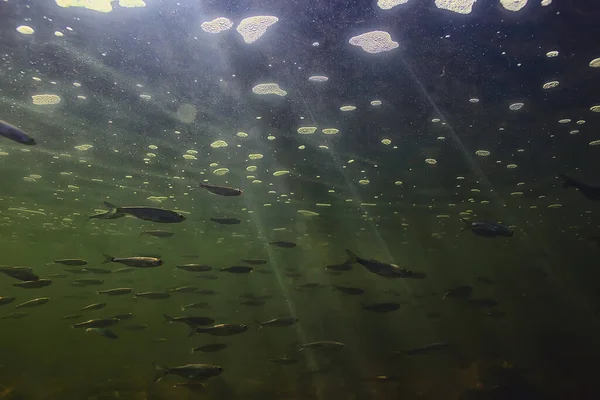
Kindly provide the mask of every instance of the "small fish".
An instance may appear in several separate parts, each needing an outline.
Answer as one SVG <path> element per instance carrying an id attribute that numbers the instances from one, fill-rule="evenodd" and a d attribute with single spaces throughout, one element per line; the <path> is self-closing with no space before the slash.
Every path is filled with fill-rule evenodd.
<path id="1" fill-rule="evenodd" d="M 2 317 L 1 319 L 21 319 L 29 315 L 25 312 L 13 312 Z"/>
<path id="2" fill-rule="evenodd" d="M 306 349 L 317 350 L 328 350 L 339 349 L 345 347 L 345 343 L 334 341 L 319 341 L 315 342 L 307 343 L 300 345 L 298 351 L 302 351 Z"/>
<path id="3" fill-rule="evenodd" d="M 177 265 L 176 268 L 192 272 L 204 272 L 211 271 L 212 267 L 208 265 L 200 264 L 184 264 L 182 265 Z"/>
<path id="4" fill-rule="evenodd" d="M 224 186 L 213 185 L 201 183 L 199 183 L 199 186 L 215 194 L 222 196 L 238 196 L 244 193 L 242 189 Z"/>
<path id="5" fill-rule="evenodd" d="M 12 303 L 15 299 L 14 297 L 1 297 L 0 295 L 0 306 Z"/>
<path id="6" fill-rule="evenodd" d="M 31 268 L 25 267 L 0 267 L 0 273 L 3 273 L 13 278 L 23 281 L 35 281 L 39 280 L 39 277 L 33 273 Z"/>
<path id="7" fill-rule="evenodd" d="M 216 295 L 220 292 L 215 291 L 211 289 L 199 289 L 195 292 L 198 294 L 203 295 Z"/>
<path id="8" fill-rule="evenodd" d="M 187 286 L 181 286 L 183 287 L 179 287 L 168 290 L 173 293 L 193 293 L 197 291 L 198 289 L 197 287 Z"/>
<path id="9" fill-rule="evenodd" d="M 365 291 L 363 289 L 355 287 L 350 287 L 333 285 L 333 288 L 345 294 L 350 295 L 360 295 L 364 294 Z"/>
<path id="10" fill-rule="evenodd" d="M 73 325 L 73 328 L 103 328 L 117 324 L 120 320 L 116 318 L 102 318 L 98 319 L 93 319 Z"/>
<path id="11" fill-rule="evenodd" d="M 497 300 L 490 299 L 470 299 L 469 302 L 471 304 L 478 307 L 487 307 L 485 308 L 496 307 L 498 304 Z"/>
<path id="12" fill-rule="evenodd" d="M 113 319 L 124 320 L 128 320 L 133 318 L 133 313 L 122 313 L 114 316 Z"/>
<path id="13" fill-rule="evenodd" d="M 118 337 L 115 333 L 105 328 L 88 328 L 84 331 L 87 333 L 94 333 L 107 338 L 112 339 L 117 339 Z"/>
<path id="14" fill-rule="evenodd" d="M 403 353 L 407 355 L 424 355 L 439 351 L 447 348 L 449 346 L 445 343 L 437 342 L 438 343 L 433 343 L 423 346 L 403 351 L 397 353 Z"/>
<path id="15" fill-rule="evenodd" d="M 217 352 L 222 350 L 226 348 L 227 346 L 226 344 L 218 343 L 214 344 L 210 344 L 197 347 L 193 348 L 190 353 L 201 352 Z"/>
<path id="16" fill-rule="evenodd" d="M 141 232 L 140 236 L 147 235 L 156 237 L 161 238 L 172 237 L 174 234 L 174 232 L 162 230 L 147 230 L 149 231 L 145 231 Z"/>
<path id="17" fill-rule="evenodd" d="M 327 270 L 338 271 L 348 271 L 352 269 L 353 268 L 351 263 L 347 262 L 345 262 L 340 264 L 326 265 L 325 269 Z"/>
<path id="18" fill-rule="evenodd" d="M 68 272 L 75 274 L 86 274 L 90 272 L 87 269 L 83 268 L 66 268 L 64 269 L 67 273 Z"/>
<path id="19" fill-rule="evenodd" d="M 205 302 L 193 302 L 195 303 L 188 304 L 181 307 L 182 311 L 184 311 L 191 308 L 194 309 L 201 309 L 205 308 L 209 306 L 209 304 Z"/>
<path id="20" fill-rule="evenodd" d="M 388 278 L 414 278 L 421 279 L 425 277 L 425 273 L 415 272 L 401 267 L 395 264 L 381 262 L 373 259 L 368 260 L 359 257 L 350 250 L 346 249 L 346 252 L 349 258 L 348 263 L 357 263 L 363 265 L 369 272 Z"/>
<path id="21" fill-rule="evenodd" d="M 98 310 L 103 308 L 106 307 L 107 303 L 93 303 L 95 304 L 91 304 L 80 309 L 80 311 L 94 310 Z"/>
<path id="22" fill-rule="evenodd" d="M 109 210 L 114 212 L 117 214 L 128 214 L 140 219 L 160 223 L 178 223 L 184 221 L 186 218 L 181 214 L 174 211 L 151 207 L 137 206 L 119 207 L 105 201 L 104 204 Z"/>
<path id="23" fill-rule="evenodd" d="M 50 301 L 50 297 L 44 297 L 40 298 L 36 298 L 20 304 L 15 307 L 16 308 L 31 307 L 39 306 L 45 304 Z"/>
<path id="24" fill-rule="evenodd" d="M 26 145 L 36 145 L 36 140 L 27 133 L 20 129 L 12 125 L 7 122 L 0 120 L 0 136 L 4 137 L 19 143 Z"/>
<path id="25" fill-rule="evenodd" d="M 197 317 L 191 316 L 175 317 L 171 317 L 165 314 L 162 315 L 165 319 L 164 323 L 172 323 L 176 322 L 179 323 L 183 323 L 193 328 L 197 326 L 204 326 L 213 324 L 215 321 L 214 319 L 207 317 Z"/>
<path id="26" fill-rule="evenodd" d="M 37 280 L 29 281 L 25 281 L 17 283 L 13 283 L 13 286 L 18 287 L 29 289 L 36 288 L 40 288 L 48 286 L 53 282 L 49 279 L 39 279 Z"/>
<path id="27" fill-rule="evenodd" d="M 570 187 L 574 187 L 578 189 L 582 195 L 591 200 L 600 200 L 600 186 L 587 184 L 579 180 L 569 176 L 562 174 L 560 176 L 563 181 L 563 186 L 565 189 Z"/>
<path id="28" fill-rule="evenodd" d="M 263 265 L 267 263 L 267 260 L 261 259 L 242 259 L 241 261 L 248 264 L 253 265 Z"/>
<path id="29" fill-rule="evenodd" d="M 82 259 L 57 259 L 59 260 L 54 260 L 54 263 L 61 264 L 69 266 L 81 266 L 89 264 L 86 260 Z"/>
<path id="30" fill-rule="evenodd" d="M 390 312 L 398 310 L 401 306 L 399 303 L 388 302 L 385 302 L 381 303 L 376 303 L 368 305 L 363 306 L 363 309 L 368 311 L 377 312 Z"/>
<path id="31" fill-rule="evenodd" d="M 246 332 L 250 328 L 246 325 L 240 324 L 220 324 L 207 327 L 196 327 L 195 330 L 190 333 L 190 336 L 197 333 L 204 333 L 215 336 L 229 336 L 238 334 Z"/>
<path id="32" fill-rule="evenodd" d="M 73 286 L 87 286 L 102 285 L 104 282 L 104 280 L 98 279 L 76 279 L 78 280 L 74 280 L 71 284 Z"/>
<path id="33" fill-rule="evenodd" d="M 285 327 L 293 325 L 297 323 L 298 319 L 294 316 L 284 316 L 286 317 L 281 317 L 272 319 L 264 322 L 258 322 L 260 325 L 259 329 L 266 326 L 281 327 Z"/>
<path id="34" fill-rule="evenodd" d="M 104 254 L 105 259 L 102 263 L 120 263 L 126 265 L 130 267 L 141 268 L 157 267 L 163 264 L 163 260 L 159 258 L 151 257 L 132 257 L 116 258 L 106 254 Z"/>
<path id="35" fill-rule="evenodd" d="M 189 382 L 177 382 L 172 386 L 175 388 L 180 388 L 178 387 L 189 389 L 187 390 L 194 391 L 203 390 L 205 385 L 201 382 L 191 381 L 187 381 Z"/>
<path id="36" fill-rule="evenodd" d="M 293 242 L 285 241 L 270 241 L 269 244 L 270 244 L 277 247 L 284 248 L 293 248 L 297 246 L 297 244 Z"/>
<path id="37" fill-rule="evenodd" d="M 208 379 L 208 378 L 220 375 L 223 370 L 220 366 L 208 364 L 189 364 L 171 368 L 165 368 L 155 364 L 156 374 L 154 381 L 155 383 L 161 380 L 165 375 L 173 374 L 192 381 L 200 381 Z"/>
<path id="38" fill-rule="evenodd" d="M 471 230 L 476 235 L 484 237 L 510 237 L 514 236 L 514 231 L 505 226 L 495 222 L 490 221 L 486 221 L 472 222 L 465 219 L 461 217 L 461 220 L 465 223 L 467 228 Z"/>
<path id="39" fill-rule="evenodd" d="M 471 296 L 473 291 L 473 287 L 466 285 L 464 285 L 447 290 L 443 297 L 443 299 L 450 298 L 463 299 L 467 299 Z"/>
<path id="40" fill-rule="evenodd" d="M 221 272 L 238 273 L 248 273 L 252 272 L 254 268 L 246 266 L 230 266 L 232 267 L 221 268 L 220 270 Z"/>
<path id="41" fill-rule="evenodd" d="M 143 292 L 135 294 L 135 297 L 150 299 L 152 299 L 156 300 L 169 298 L 171 295 L 167 292 Z"/>
<path id="42" fill-rule="evenodd" d="M 108 269 L 100 268 L 93 268 L 87 267 L 86 270 L 92 273 L 99 274 L 108 274 L 112 273 L 112 271 Z"/>
<path id="43" fill-rule="evenodd" d="M 131 325 L 128 325 L 123 328 L 132 331 L 140 331 L 144 330 L 149 326 L 145 324 L 135 324 Z"/>
<path id="44" fill-rule="evenodd" d="M 241 223 L 241 220 L 236 218 L 210 218 L 210 220 L 219 224 L 226 225 L 237 225 Z"/>
<path id="45" fill-rule="evenodd" d="M 299 361 L 296 359 L 286 357 L 282 357 L 282 358 L 271 359 L 268 361 L 277 365 L 290 365 L 295 364 Z"/>
<path id="46" fill-rule="evenodd" d="M 115 296 L 128 294 L 132 292 L 132 288 L 116 288 L 114 289 L 110 289 L 99 291 L 98 290 L 97 294 L 105 294 L 111 296 Z"/>
<path id="47" fill-rule="evenodd" d="M 262 300 L 247 300 L 240 303 L 241 305 L 252 306 L 262 306 L 266 304 L 266 301 Z"/>
<path id="48" fill-rule="evenodd" d="M 61 317 L 61 319 L 66 320 L 72 320 L 80 318 L 83 315 L 79 314 L 71 314 Z"/>
<path id="49" fill-rule="evenodd" d="M 135 268 L 127 267 L 123 268 L 120 268 L 113 271 L 113 275 L 114 274 L 120 273 L 119 274 L 127 273 L 135 271 Z"/>

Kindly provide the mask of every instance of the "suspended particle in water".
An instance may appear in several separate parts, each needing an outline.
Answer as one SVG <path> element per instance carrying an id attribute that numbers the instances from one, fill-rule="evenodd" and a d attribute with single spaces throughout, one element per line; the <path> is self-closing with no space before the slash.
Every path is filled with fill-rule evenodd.
<path id="1" fill-rule="evenodd" d="M 593 68 L 600 68 L 600 58 L 596 58 L 591 61 L 590 60 L 589 66 Z"/>
<path id="2" fill-rule="evenodd" d="M 61 100 L 60 96 L 51 94 L 42 94 L 40 95 L 33 95 L 32 97 L 32 101 L 34 105 L 53 105 L 57 104 L 61 102 Z"/>
<path id="3" fill-rule="evenodd" d="M 317 127 L 301 127 L 297 129 L 297 133 L 300 134 L 314 134 L 314 133 L 317 129 Z"/>
<path id="4" fill-rule="evenodd" d="M 590 111 L 595 112 L 600 112 L 600 105 L 595 105 L 591 107 L 590 106 Z"/>
<path id="5" fill-rule="evenodd" d="M 377 5 L 380 9 L 384 10 L 388 10 L 400 5 L 408 3 L 409 0 L 377 0 Z"/>
<path id="6" fill-rule="evenodd" d="M 371 182 L 367 179 L 361 179 L 363 180 L 359 180 L 359 184 L 363 185 L 367 185 Z"/>
<path id="7" fill-rule="evenodd" d="M 314 82 L 325 82 L 329 80 L 330 79 L 326 76 L 310 76 L 308 79 L 309 81 Z"/>
<path id="8" fill-rule="evenodd" d="M 278 170 L 280 171 L 275 171 L 273 174 L 273 176 L 280 176 L 285 175 L 290 173 L 290 171 L 286 170 Z"/>
<path id="9" fill-rule="evenodd" d="M 600 140 L 596 140 L 591 142 L 588 144 L 591 146 L 596 146 L 600 145 Z"/>
<path id="10" fill-rule="evenodd" d="M 254 160 L 262 159 L 264 157 L 263 155 L 259 153 L 254 153 L 256 154 L 250 154 L 248 157 L 249 159 Z"/>
<path id="11" fill-rule="evenodd" d="M 228 145 L 225 141 L 221 140 L 218 140 L 214 142 L 209 145 L 213 148 L 218 148 L 227 147 Z"/>
<path id="12" fill-rule="evenodd" d="M 482 157 L 486 157 L 490 155 L 491 154 L 490 151 L 484 150 L 478 150 L 474 153 L 477 155 Z"/>
<path id="13" fill-rule="evenodd" d="M 322 133 L 326 135 L 335 135 L 340 132 L 339 131 L 339 130 L 335 128 L 326 128 L 322 130 Z"/>
<path id="14" fill-rule="evenodd" d="M 551 89 L 556 87 L 559 86 L 559 81 L 551 81 L 543 84 L 542 88 L 548 90 L 546 89 Z"/>
<path id="15" fill-rule="evenodd" d="M 378 100 L 374 100 L 370 102 L 371 105 L 377 107 L 375 106 L 380 106 L 382 105 L 382 101 Z"/>
<path id="16" fill-rule="evenodd" d="M 515 12 L 519 11 L 524 8 L 527 4 L 529 0 L 500 0 L 500 2 L 505 9 L 509 11 Z"/>
<path id="17" fill-rule="evenodd" d="M 351 105 L 345 105 L 341 107 L 340 106 L 340 110 L 346 112 L 356 110 L 356 107 Z"/>
<path id="18" fill-rule="evenodd" d="M 573 120 L 569 119 L 562 119 L 558 121 L 561 124 L 566 124 L 571 122 Z"/>
<path id="19" fill-rule="evenodd" d="M 391 35 L 387 32 L 383 31 L 372 31 L 351 38 L 348 42 L 352 45 L 360 47 L 367 53 L 377 53 L 390 51 L 399 47 L 399 44 L 391 39 Z"/>
<path id="20" fill-rule="evenodd" d="M 438 8 L 450 11 L 461 14 L 471 14 L 473 6 L 477 0 L 435 0 L 435 4 Z"/>
<path id="21" fill-rule="evenodd" d="M 428 164 L 433 165 L 437 164 L 437 160 L 432 158 L 427 158 L 429 159 L 425 159 L 425 162 Z"/>
<path id="22" fill-rule="evenodd" d="M 200 25 L 202 30 L 208 33 L 215 34 L 231 29 L 233 26 L 233 22 L 227 18 L 223 17 L 219 17 L 211 21 L 204 22 Z"/>
<path id="23" fill-rule="evenodd" d="M 389 145 L 391 144 L 391 140 L 389 139 L 383 139 L 382 138 L 381 143 L 385 145 Z"/>
<path id="24" fill-rule="evenodd" d="M 248 44 L 254 42 L 264 35 L 269 27 L 277 23 L 279 19 L 274 16 L 253 16 L 255 17 L 244 18 L 239 24 L 236 29 L 238 33 L 242 36 L 244 41 Z"/>
<path id="25" fill-rule="evenodd" d="M 508 164 L 507 167 L 509 169 L 516 169 L 518 167 L 517 164 Z"/>
<path id="26" fill-rule="evenodd" d="M 267 95 L 271 94 L 281 96 L 283 97 L 287 95 L 287 92 L 281 89 L 277 83 L 267 83 L 263 84 L 259 84 L 253 87 L 252 90 L 253 93 L 261 95 Z"/>
<path id="27" fill-rule="evenodd" d="M 522 109 L 524 105 L 524 103 L 514 103 L 510 105 L 509 108 L 512 111 L 516 111 Z"/>
<path id="28" fill-rule="evenodd" d="M 240 132 L 242 131 L 238 132 L 237 132 L 236 136 L 240 137 L 241 138 L 245 138 L 249 136 L 246 132 Z"/>
<path id="29" fill-rule="evenodd" d="M 213 171 L 213 174 L 220 176 L 227 175 L 225 174 L 229 173 L 229 169 L 227 168 L 218 168 Z"/>
<path id="30" fill-rule="evenodd" d="M 30 27 L 25 25 L 21 25 L 16 28 L 17 31 L 22 34 L 29 35 L 33 34 L 35 32 L 33 28 Z"/>
<path id="31" fill-rule="evenodd" d="M 553 50 L 554 51 L 550 51 L 546 53 L 546 57 L 551 58 L 557 57 L 559 55 L 559 51 Z"/>

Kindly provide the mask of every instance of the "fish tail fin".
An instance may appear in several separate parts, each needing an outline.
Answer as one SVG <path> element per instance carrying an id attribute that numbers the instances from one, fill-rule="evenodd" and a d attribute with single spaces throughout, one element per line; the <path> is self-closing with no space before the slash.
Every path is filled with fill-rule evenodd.
<path id="1" fill-rule="evenodd" d="M 358 256 L 350 250 L 348 249 L 346 249 L 346 254 L 348 255 L 348 259 L 347 262 L 350 263 L 358 263 Z"/>
<path id="2" fill-rule="evenodd" d="M 258 326 L 257 330 L 259 330 L 263 328 L 264 326 L 265 325 L 261 322 L 257 320 L 254 320 L 254 321 Z"/>
<path id="3" fill-rule="evenodd" d="M 114 257 L 111 256 L 107 254 L 103 253 L 104 258 L 105 258 L 102 264 L 105 264 L 110 263 L 114 261 Z"/>
<path id="4" fill-rule="evenodd" d="M 173 322 L 173 318 L 165 314 L 163 314 L 164 319 L 163 324 L 166 323 L 171 323 Z"/>
<path id="5" fill-rule="evenodd" d="M 155 368 L 155 377 L 153 382 L 156 383 L 158 382 L 167 374 L 168 368 L 163 367 L 158 364 L 154 363 L 153 364 Z"/>
<path id="6" fill-rule="evenodd" d="M 119 212 L 119 207 L 109 202 L 105 201 L 103 202 L 106 207 L 109 208 L 110 211 Z"/>
<path id="7" fill-rule="evenodd" d="M 198 328 L 192 328 L 192 329 L 188 335 L 188 337 L 190 337 L 198 333 L 198 331 L 199 333 Z"/>

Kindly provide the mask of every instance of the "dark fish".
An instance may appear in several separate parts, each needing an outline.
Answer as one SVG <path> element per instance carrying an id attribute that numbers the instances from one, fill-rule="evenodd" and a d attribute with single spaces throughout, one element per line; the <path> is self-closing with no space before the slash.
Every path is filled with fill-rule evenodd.
<path id="1" fill-rule="evenodd" d="M 195 330 L 190 333 L 190 336 L 196 333 L 204 333 L 215 336 L 229 336 L 246 332 L 250 328 L 246 325 L 240 324 L 220 324 L 207 327 L 196 327 Z"/>
<path id="2" fill-rule="evenodd" d="M 0 121 L 0 136 L 2 136 L 9 139 L 25 145 L 36 145 L 36 141 L 29 134 L 18 128 L 4 121 Z"/>
<path id="3" fill-rule="evenodd" d="M 80 318 L 83 315 L 77 314 L 71 314 L 64 316 L 60 319 L 67 320 L 72 320 Z"/>
<path id="4" fill-rule="evenodd" d="M 270 244 L 281 248 L 293 248 L 297 246 L 297 244 L 293 242 L 285 241 L 272 241 L 268 243 Z"/>
<path id="5" fill-rule="evenodd" d="M 412 278 L 421 279 L 425 277 L 425 273 L 415 272 L 401 267 L 395 264 L 381 262 L 373 259 L 368 260 L 359 257 L 350 250 L 346 249 L 346 252 L 349 257 L 348 263 L 357 263 L 362 265 L 370 272 L 388 278 Z"/>
<path id="6" fill-rule="evenodd" d="M 398 310 L 401 306 L 399 303 L 388 302 L 385 302 L 381 303 L 376 303 L 368 305 L 363 306 L 363 309 L 368 311 L 379 312 L 390 312 Z"/>
<path id="7" fill-rule="evenodd" d="M 113 271 L 113 274 L 122 273 L 127 273 L 135 271 L 135 268 L 127 267 L 123 268 L 120 268 Z"/>
<path id="8" fill-rule="evenodd" d="M 173 293 L 194 293 L 196 292 L 198 288 L 190 286 L 182 286 L 184 287 L 179 287 L 168 290 Z"/>
<path id="9" fill-rule="evenodd" d="M 80 309 L 80 311 L 94 310 L 98 310 L 104 308 L 108 304 L 104 303 L 93 303 L 95 304 L 91 304 Z"/>
<path id="10" fill-rule="evenodd" d="M 68 272 L 75 274 L 86 274 L 90 272 L 87 269 L 83 268 L 66 268 L 64 269 L 67 273 Z"/>
<path id="11" fill-rule="evenodd" d="M 191 351 L 192 353 L 197 352 L 217 352 L 222 350 L 226 348 L 227 346 L 226 344 L 218 343 L 214 344 L 210 344 L 197 347 L 193 348 Z"/>
<path id="12" fill-rule="evenodd" d="M 94 333 L 107 338 L 112 339 L 117 339 L 118 337 L 115 333 L 107 329 L 103 328 L 87 328 L 85 333 Z"/>
<path id="13" fill-rule="evenodd" d="M 212 267 L 208 265 L 200 264 L 184 264 L 182 265 L 177 265 L 176 268 L 192 272 L 204 272 L 211 271 Z"/>
<path id="14" fill-rule="evenodd" d="M 489 278 L 481 276 L 477 277 L 476 279 L 479 281 L 486 284 L 491 285 L 495 283 L 495 281 Z"/>
<path id="15" fill-rule="evenodd" d="M 238 188 L 234 188 L 225 186 L 211 185 L 209 184 L 199 183 L 199 186 L 215 194 L 222 196 L 238 196 L 242 194 L 243 190 Z"/>
<path id="16" fill-rule="evenodd" d="M 443 299 L 449 298 L 466 299 L 470 298 L 470 295 L 471 297 L 473 291 L 473 287 L 466 285 L 464 285 L 447 290 L 443 297 Z"/>
<path id="17" fill-rule="evenodd" d="M 295 364 L 299 361 L 296 359 L 286 357 L 282 357 L 284 358 L 271 359 L 268 361 L 277 365 L 290 365 Z"/>
<path id="18" fill-rule="evenodd" d="M 132 288 L 116 288 L 114 289 L 110 289 L 99 291 L 98 290 L 97 294 L 105 294 L 111 296 L 123 295 L 128 294 L 132 292 Z"/>
<path id="19" fill-rule="evenodd" d="M 1 319 L 21 319 L 29 315 L 25 312 L 13 312 L 2 317 Z"/>
<path id="20" fill-rule="evenodd" d="M 35 281 L 39 280 L 39 277 L 33 273 L 31 268 L 25 267 L 0 267 L 0 273 L 3 273 L 13 278 L 23 281 Z"/>
<path id="21" fill-rule="evenodd" d="M 266 301 L 262 300 L 247 300 L 240 303 L 241 305 L 252 306 L 262 306 L 266 304 Z"/>
<path id="22" fill-rule="evenodd" d="M 135 294 L 135 297 L 137 297 L 149 299 L 156 299 L 154 300 L 170 298 L 170 293 L 166 292 L 143 292 Z"/>
<path id="23" fill-rule="evenodd" d="M 510 237 L 514 236 L 514 231 L 498 223 L 490 221 L 486 221 L 474 222 L 468 221 L 461 217 L 461 219 L 472 232 L 477 235 L 484 237 Z"/>
<path id="24" fill-rule="evenodd" d="M 285 327 L 293 325 L 297 323 L 298 319 L 294 316 L 283 316 L 285 317 L 280 317 L 276 318 L 263 322 L 258 322 L 260 325 L 259 329 L 266 326 L 281 327 Z"/>
<path id="25" fill-rule="evenodd" d="M 333 285 L 334 289 L 335 289 L 345 294 L 350 295 L 359 295 L 364 294 L 365 291 L 363 289 L 355 287 L 350 287 Z"/>
<path id="26" fill-rule="evenodd" d="M 139 206 L 119 207 L 107 202 L 104 202 L 105 206 L 110 210 L 118 214 L 128 214 L 136 217 L 140 219 L 160 223 L 176 223 L 184 221 L 186 218 L 181 214 L 174 211 L 150 207 Z"/>
<path id="27" fill-rule="evenodd" d="M 317 350 L 330 350 L 339 349 L 345 347 L 345 343 L 334 341 L 319 341 L 315 342 L 307 343 L 300 345 L 298 351 L 302 351 L 306 349 Z"/>
<path id="28" fill-rule="evenodd" d="M 263 265 L 267 263 L 267 260 L 261 259 L 242 259 L 241 261 L 248 264 L 253 265 Z"/>
<path id="29" fill-rule="evenodd" d="M 574 187 L 578 189 L 585 197 L 591 200 L 600 200 L 600 186 L 587 184 L 581 181 L 563 174 L 559 176 L 563 179 L 563 187 L 565 188 Z"/>
<path id="30" fill-rule="evenodd" d="M 154 381 L 155 383 L 161 380 L 165 376 L 171 374 L 177 375 L 183 378 L 194 381 L 200 381 L 205 380 L 211 377 L 218 376 L 223 370 L 223 368 L 219 366 L 207 364 L 189 364 L 171 368 L 165 368 L 155 364 L 156 374 Z"/>
<path id="31" fill-rule="evenodd" d="M 328 265 L 324 268 L 327 270 L 338 271 L 348 271 L 352 269 L 352 264 L 348 262 L 346 262 L 339 264 Z"/>
<path id="32" fill-rule="evenodd" d="M 45 304 L 50 301 L 50 297 L 44 297 L 40 298 L 36 298 L 20 304 L 15 307 L 16 308 L 29 307 L 33 307 Z"/>
<path id="33" fill-rule="evenodd" d="M 218 292 L 211 289 L 199 289 L 195 292 L 198 294 L 203 295 L 214 295 L 218 294 Z"/>
<path id="34" fill-rule="evenodd" d="M 114 319 L 123 320 L 128 320 L 133 318 L 133 314 L 131 313 L 120 313 L 122 314 L 118 314 L 113 317 Z"/>
<path id="35" fill-rule="evenodd" d="M 423 346 L 407 350 L 402 352 L 403 353 L 409 355 L 423 355 L 442 350 L 447 348 L 449 346 L 445 343 L 437 342 L 439 343 L 433 343 Z"/>
<path id="36" fill-rule="evenodd" d="M 145 231 L 141 232 L 140 236 L 147 235 L 162 238 L 170 237 L 174 235 L 174 232 L 167 231 L 161 230 L 147 230 L 149 231 Z"/>
<path id="37" fill-rule="evenodd" d="M 54 273 L 56 274 L 49 274 L 48 277 L 51 278 L 64 278 L 68 277 L 68 275 L 59 273 Z"/>
<path id="38" fill-rule="evenodd" d="M 120 263 L 126 265 L 130 267 L 142 268 L 157 267 L 163 264 L 163 262 L 161 259 L 153 257 L 133 257 L 115 258 L 109 255 L 104 254 L 105 259 L 102 264 L 109 263 Z"/>
<path id="39" fill-rule="evenodd" d="M 469 299 L 469 303 L 475 306 L 482 307 L 495 307 L 499 304 L 496 300 L 490 299 L 471 299 L 470 301 Z"/>
<path id="40" fill-rule="evenodd" d="M 73 328 L 103 328 L 117 324 L 120 320 L 116 318 L 102 318 L 100 319 L 94 319 L 83 322 L 73 325 Z"/>
<path id="41" fill-rule="evenodd" d="M 104 282 L 104 280 L 98 279 L 78 279 L 73 281 L 71 285 L 74 286 L 85 286 L 102 285 Z"/>
<path id="42" fill-rule="evenodd" d="M 240 220 L 236 218 L 209 218 L 212 219 L 210 220 L 219 224 L 226 225 L 236 225 L 241 223 L 241 220 Z"/>
<path id="43" fill-rule="evenodd" d="M 213 324 L 215 321 L 214 319 L 207 317 L 184 316 L 180 317 L 171 317 L 163 313 L 163 317 L 165 318 L 165 323 L 175 323 L 173 322 L 183 323 L 193 328 L 197 326 L 204 326 Z"/>
<path id="44" fill-rule="evenodd" d="M 253 267 L 243 266 L 230 266 L 232 267 L 221 268 L 220 270 L 221 272 L 240 273 L 249 273 L 253 271 Z"/>
<path id="45" fill-rule="evenodd" d="M 54 263 L 56 263 L 71 266 L 81 266 L 86 265 L 89 263 L 85 260 L 81 259 L 57 259 L 59 260 L 54 260 Z"/>
<path id="46" fill-rule="evenodd" d="M 205 308 L 209 306 L 209 304 L 205 302 L 195 302 L 190 304 L 189 304 L 181 307 L 182 311 L 186 311 L 185 310 L 190 308 L 195 309 L 201 309 Z"/>
<path id="47" fill-rule="evenodd" d="M 48 286 L 53 283 L 50 279 L 39 279 L 37 280 L 29 281 L 25 281 L 17 283 L 13 283 L 13 286 L 29 289 L 36 288 L 40 288 Z"/>
<path id="48" fill-rule="evenodd" d="M 87 267 L 86 270 L 92 273 L 99 274 L 108 274 L 112 273 L 112 271 L 108 269 L 98 268 L 93 268 Z"/>
<path id="49" fill-rule="evenodd" d="M 0 295 L 0 306 L 12 303 L 15 299 L 14 297 L 1 297 Z"/>
<path id="50" fill-rule="evenodd" d="M 139 331 L 144 330 L 149 326 L 145 324 L 135 324 L 131 325 L 128 325 L 123 328 L 132 331 Z"/>
<path id="51" fill-rule="evenodd" d="M 178 388 L 180 387 L 185 388 L 191 391 L 196 391 L 205 389 L 204 388 L 204 384 L 201 382 L 191 381 L 187 381 L 189 382 L 176 382 L 173 386 L 174 388 Z"/>

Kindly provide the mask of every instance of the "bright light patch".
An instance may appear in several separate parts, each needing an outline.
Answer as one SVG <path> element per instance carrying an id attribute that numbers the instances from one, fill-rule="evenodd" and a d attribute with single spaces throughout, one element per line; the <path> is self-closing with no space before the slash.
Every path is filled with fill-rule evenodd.
<path id="1" fill-rule="evenodd" d="M 322 133 L 326 135 L 335 135 L 340 132 L 339 131 L 339 130 L 335 128 L 326 128 L 322 130 Z"/>
<path id="2" fill-rule="evenodd" d="M 520 11 L 522 9 L 527 5 L 528 0 L 500 0 L 500 2 L 505 9 L 514 12 Z"/>
<path id="3" fill-rule="evenodd" d="M 35 32 L 33 28 L 30 27 L 25 25 L 21 25 L 16 28 L 17 31 L 22 34 L 29 35 L 33 34 Z"/>
<path id="4" fill-rule="evenodd" d="M 216 34 L 231 29 L 233 26 L 233 22 L 227 18 L 223 17 L 219 17 L 211 21 L 203 22 L 201 25 L 201 29 L 207 33 Z"/>
<path id="5" fill-rule="evenodd" d="M 304 135 L 310 134 L 314 134 L 314 133 L 317 129 L 317 127 L 312 127 L 312 126 L 310 127 L 302 127 L 298 128 L 297 133 L 300 134 L 306 134 Z"/>
<path id="6" fill-rule="evenodd" d="M 265 34 L 268 28 L 278 22 L 279 18 L 272 16 L 253 16 L 255 17 L 244 18 L 239 24 L 236 29 L 238 33 L 242 36 L 245 43 L 253 43 Z"/>
<path id="7" fill-rule="evenodd" d="M 61 100 L 60 96 L 51 94 L 42 94 L 40 95 L 34 95 L 32 96 L 32 100 L 34 105 L 53 105 L 57 104 L 61 102 Z"/>
<path id="8" fill-rule="evenodd" d="M 384 31 L 372 31 L 351 38 L 348 42 L 352 45 L 361 47 L 366 52 L 371 54 L 390 51 L 399 47 L 398 43 L 392 40 L 390 34 Z"/>
<path id="9" fill-rule="evenodd" d="M 227 147 L 228 145 L 225 141 L 221 140 L 218 140 L 214 142 L 209 145 L 213 148 L 218 148 Z"/>
<path id="10" fill-rule="evenodd" d="M 287 95 L 287 92 L 281 89 L 278 84 L 274 83 L 268 83 L 264 84 L 259 84 L 253 87 L 252 90 L 253 93 L 261 95 L 267 95 L 271 94 L 275 95 L 282 96 L 282 97 Z"/>
<path id="11" fill-rule="evenodd" d="M 472 8 L 477 0 L 435 0 L 435 4 L 438 8 L 450 11 L 461 14 L 468 14 L 472 12 Z"/>

